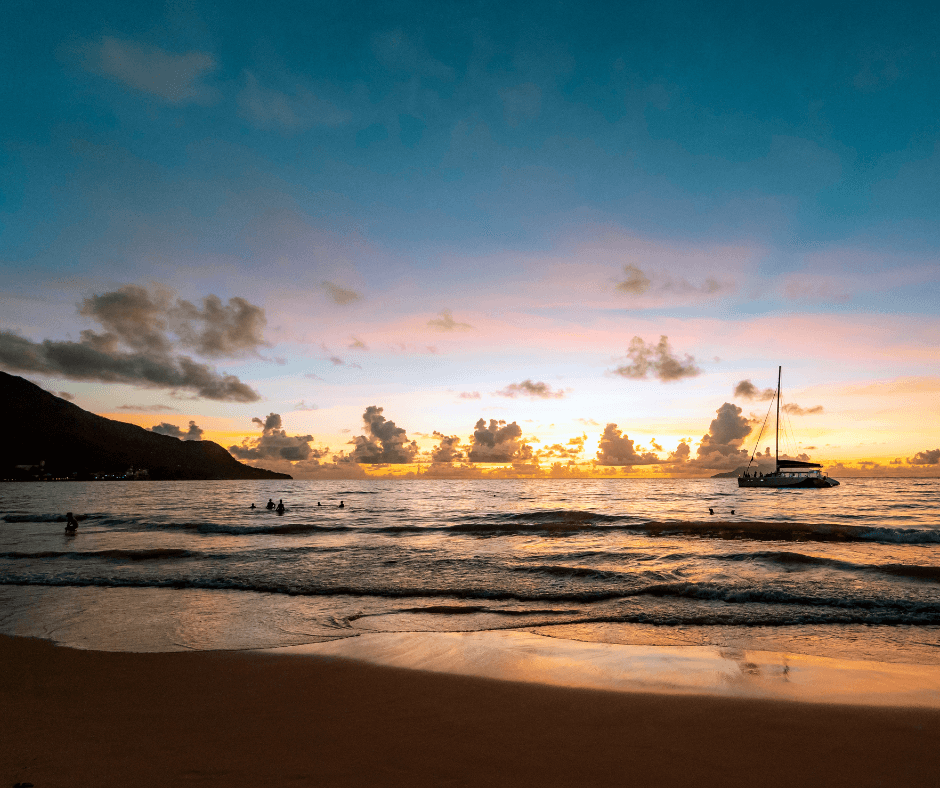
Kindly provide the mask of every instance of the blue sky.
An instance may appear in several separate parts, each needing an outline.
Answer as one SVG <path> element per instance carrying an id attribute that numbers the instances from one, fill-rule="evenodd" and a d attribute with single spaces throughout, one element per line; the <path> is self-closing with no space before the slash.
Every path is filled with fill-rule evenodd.
<path id="1" fill-rule="evenodd" d="M 940 11 L 923 4 L 796 4 L 765 8 L 743 3 L 526 4 L 522 3 L 213 4 L 198 2 L 137 7 L 125 4 L 10 4 L 0 54 L 4 117 L 0 164 L 1 329 L 32 341 L 74 341 L 93 324 L 75 308 L 84 299 L 131 285 L 169 287 L 183 300 L 242 297 L 265 311 L 265 345 L 213 362 L 259 391 L 257 403 L 175 402 L 174 411 L 235 435 L 264 409 L 283 413 L 286 431 L 309 432 L 338 451 L 344 430 L 360 431 L 363 408 L 376 403 L 411 432 L 469 435 L 478 417 L 529 421 L 545 436 L 573 432 L 581 418 L 653 438 L 698 440 L 739 379 L 772 376 L 778 362 L 793 372 L 798 388 L 828 385 L 826 410 L 842 428 L 832 459 L 862 458 L 864 437 L 849 437 L 857 405 L 872 415 L 884 407 L 841 400 L 837 388 L 886 381 L 935 379 L 938 341 L 940 160 Z M 83 407 L 112 414 L 129 402 L 156 405 L 176 390 L 86 380 L 33 370 L 51 388 L 68 386 Z M 679 357 L 692 355 L 700 372 L 668 381 L 614 375 L 635 335 L 652 345 L 664 334 Z M 931 447 L 903 415 L 922 406 L 917 398 L 893 404 L 878 460 Z M 544 382 L 561 397 L 490 395 L 522 380 Z M 286 414 L 300 399 L 320 409 Z M 929 440 L 940 440 L 935 414 Z"/>

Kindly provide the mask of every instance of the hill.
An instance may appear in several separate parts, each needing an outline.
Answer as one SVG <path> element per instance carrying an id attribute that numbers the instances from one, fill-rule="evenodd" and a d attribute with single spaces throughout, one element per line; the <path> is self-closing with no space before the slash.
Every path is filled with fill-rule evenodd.
<path id="1" fill-rule="evenodd" d="M 245 479 L 291 479 L 289 475 L 251 467 L 239 462 L 221 446 L 211 441 L 185 441 L 151 432 L 140 427 L 92 414 L 20 377 L 0 372 L 0 398 L 10 434 L 0 447 L 0 478 L 15 478 L 25 476 L 15 466 L 43 464 L 44 472 L 60 478 L 92 478 L 96 475 L 124 475 L 129 468 L 146 469 L 150 479 L 240 480 Z"/>

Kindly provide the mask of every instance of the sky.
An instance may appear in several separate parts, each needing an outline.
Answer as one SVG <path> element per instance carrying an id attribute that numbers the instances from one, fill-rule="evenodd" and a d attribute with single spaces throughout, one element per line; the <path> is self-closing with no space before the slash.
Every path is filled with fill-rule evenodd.
<path id="1" fill-rule="evenodd" d="M 923 3 L 556 3 L 488 2 L 57 4 L 12 0 L 0 38 L 0 369 L 26 377 L 88 410 L 186 439 L 215 440 L 243 461 L 306 478 L 392 476 L 710 476 L 774 451 L 766 394 L 783 368 L 781 455 L 822 461 L 833 475 L 940 475 L 940 8 Z"/>

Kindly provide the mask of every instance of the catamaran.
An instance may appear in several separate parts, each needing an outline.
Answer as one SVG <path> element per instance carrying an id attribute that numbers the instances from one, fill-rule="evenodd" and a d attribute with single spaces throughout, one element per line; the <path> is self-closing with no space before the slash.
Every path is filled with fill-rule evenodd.
<path id="1" fill-rule="evenodd" d="M 757 448 L 756 444 L 748 465 L 744 472 L 738 479 L 738 487 L 771 488 L 831 488 L 841 484 L 836 480 L 820 473 L 821 464 L 795 460 L 779 459 L 779 432 L 782 365 L 778 370 L 778 384 L 775 396 L 776 406 L 776 426 L 775 467 L 773 472 L 765 474 L 756 471 L 751 474 L 750 470 Z M 760 434 L 756 442 L 760 442 Z"/>

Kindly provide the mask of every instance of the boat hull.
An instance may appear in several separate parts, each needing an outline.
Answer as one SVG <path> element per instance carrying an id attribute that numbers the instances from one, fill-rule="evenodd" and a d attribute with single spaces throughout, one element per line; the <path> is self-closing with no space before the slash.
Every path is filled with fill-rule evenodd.
<path id="1" fill-rule="evenodd" d="M 831 488 L 839 485 L 838 481 L 829 477 L 793 477 L 768 475 L 761 477 L 738 477 L 738 486 L 744 488 L 780 489 L 780 488 L 815 489 Z"/>

